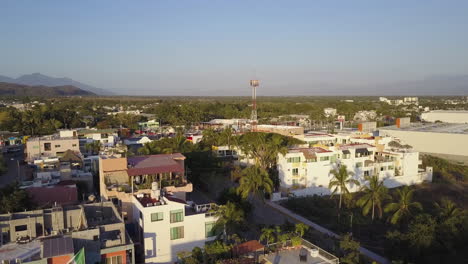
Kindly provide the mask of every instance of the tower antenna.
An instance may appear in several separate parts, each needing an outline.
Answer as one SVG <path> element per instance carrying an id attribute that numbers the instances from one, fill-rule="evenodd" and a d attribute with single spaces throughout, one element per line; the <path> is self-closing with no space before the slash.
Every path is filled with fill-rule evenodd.
<path id="1" fill-rule="evenodd" d="M 259 80 L 250 80 L 250 85 L 252 88 L 252 106 L 251 119 L 252 131 L 254 131 L 255 132 L 257 128 L 257 114 L 256 95 L 256 89 L 259 85 Z"/>

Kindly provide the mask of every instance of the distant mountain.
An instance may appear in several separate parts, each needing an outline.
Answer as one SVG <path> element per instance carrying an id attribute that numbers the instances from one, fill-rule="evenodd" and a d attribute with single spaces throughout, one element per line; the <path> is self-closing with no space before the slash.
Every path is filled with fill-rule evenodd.
<path id="1" fill-rule="evenodd" d="M 391 84 L 383 85 L 383 87 L 377 87 L 381 90 L 387 91 L 391 91 L 390 95 L 427 95 L 431 96 L 444 95 L 468 95 L 468 75 L 455 75 L 453 76 L 433 76 L 420 80 L 401 82 Z"/>
<path id="2" fill-rule="evenodd" d="M 48 76 L 38 73 L 23 75 L 15 79 L 4 76 L 0 76 L 0 82 L 14 83 L 32 86 L 47 86 L 51 87 L 60 86 L 73 86 L 92 93 L 99 95 L 113 95 L 115 94 L 104 89 L 98 88 L 76 81 L 69 78 L 56 78 Z"/>
<path id="3" fill-rule="evenodd" d="M 0 82 L 0 96 L 42 96 L 46 97 L 63 96 L 88 96 L 97 95 L 93 93 L 70 85 L 50 87 L 46 86 L 31 86 L 19 84 L 12 83 Z"/>
<path id="4" fill-rule="evenodd" d="M 15 79 L 8 77 L 0 75 L 0 82 L 13 83 L 15 83 Z"/>

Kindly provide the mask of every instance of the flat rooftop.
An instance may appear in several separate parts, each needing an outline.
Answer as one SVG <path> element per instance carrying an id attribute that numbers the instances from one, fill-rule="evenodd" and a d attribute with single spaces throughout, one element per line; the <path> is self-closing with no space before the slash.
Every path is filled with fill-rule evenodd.
<path id="1" fill-rule="evenodd" d="M 431 110 L 433 111 L 425 112 L 425 114 L 430 113 L 444 113 L 461 114 L 468 114 L 468 110 Z"/>
<path id="2" fill-rule="evenodd" d="M 448 123 L 411 123 L 409 126 L 401 128 L 395 126 L 391 126 L 381 127 L 377 129 L 385 131 L 386 130 L 405 131 L 424 132 L 437 133 L 441 133 L 464 134 L 468 134 L 468 124 Z"/>

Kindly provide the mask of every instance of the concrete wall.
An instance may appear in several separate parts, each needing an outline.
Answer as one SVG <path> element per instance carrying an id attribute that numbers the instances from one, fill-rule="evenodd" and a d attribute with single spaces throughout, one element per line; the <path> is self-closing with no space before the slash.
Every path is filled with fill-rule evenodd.
<path id="1" fill-rule="evenodd" d="M 455 155 L 468 156 L 468 134 L 437 133 L 433 132 L 406 131 L 404 130 L 390 130 L 380 129 L 380 133 L 398 138 L 401 140 L 403 144 L 408 144 L 412 146 L 414 150 L 421 152 L 443 154 Z"/>
<path id="2" fill-rule="evenodd" d="M 79 142 L 78 138 L 72 138 L 62 139 L 58 139 L 48 140 L 28 140 L 26 143 L 26 147 L 27 161 L 31 161 L 41 156 L 52 157 L 56 157 L 58 152 L 64 152 L 68 150 L 77 151 L 75 152 L 80 152 L 79 146 Z M 45 151 L 45 144 L 50 142 L 50 151 Z"/>
<path id="3" fill-rule="evenodd" d="M 458 112 L 454 111 L 441 112 L 437 111 L 422 113 L 421 118 L 421 119 L 428 122 L 434 122 L 439 120 L 440 121 L 448 123 L 468 123 L 468 111 L 462 111 Z"/>

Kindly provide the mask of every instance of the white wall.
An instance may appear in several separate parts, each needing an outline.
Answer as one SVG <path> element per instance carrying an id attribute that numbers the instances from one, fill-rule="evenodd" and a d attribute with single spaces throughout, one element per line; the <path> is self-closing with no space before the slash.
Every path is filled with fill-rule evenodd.
<path id="1" fill-rule="evenodd" d="M 468 156 L 468 134 L 439 133 L 431 132 L 410 131 L 400 130 L 390 130 L 380 129 L 381 134 L 392 136 L 400 139 L 403 144 L 408 144 L 412 146 L 414 150 L 421 152 L 454 155 Z"/>
<path id="2" fill-rule="evenodd" d="M 434 122 L 438 120 L 443 122 L 450 123 L 468 123 L 468 111 L 462 111 L 458 112 L 454 111 L 450 111 L 444 112 L 440 111 L 435 111 L 431 112 L 421 113 L 421 119 L 426 121 L 429 122 Z"/>
<path id="3" fill-rule="evenodd" d="M 206 217 L 204 213 L 185 216 L 185 204 L 174 202 L 166 200 L 168 204 L 164 205 L 149 207 L 142 207 L 137 199 L 133 196 L 134 211 L 133 215 L 134 223 L 138 223 L 143 229 L 145 263 L 174 263 L 177 259 L 177 253 L 181 251 L 190 251 L 195 247 L 203 247 L 206 241 L 212 240 L 216 237 L 208 238 L 205 237 L 205 223 L 215 221 L 214 216 Z M 184 226 L 184 238 L 173 240 L 170 239 L 170 228 L 179 226 Z M 184 221 L 176 223 L 170 223 L 170 211 L 184 209 Z M 162 221 L 151 222 L 151 213 L 163 212 L 164 216 Z M 140 211 L 143 215 L 143 223 L 140 218 Z"/>

